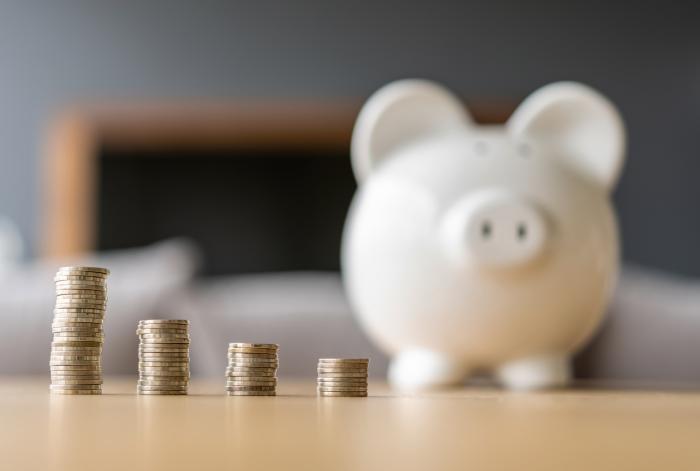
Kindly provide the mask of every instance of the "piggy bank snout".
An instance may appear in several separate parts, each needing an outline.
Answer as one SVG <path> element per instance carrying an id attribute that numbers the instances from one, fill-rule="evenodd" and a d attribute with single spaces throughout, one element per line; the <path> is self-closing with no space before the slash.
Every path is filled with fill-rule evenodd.
<path id="1" fill-rule="evenodd" d="M 495 189 L 478 191 L 459 200 L 446 212 L 443 227 L 444 243 L 449 257 L 458 264 L 472 263 L 491 268 L 514 268 L 528 264 L 541 257 L 547 244 L 548 230 L 543 211 L 534 204 L 523 197 L 508 191 Z"/>

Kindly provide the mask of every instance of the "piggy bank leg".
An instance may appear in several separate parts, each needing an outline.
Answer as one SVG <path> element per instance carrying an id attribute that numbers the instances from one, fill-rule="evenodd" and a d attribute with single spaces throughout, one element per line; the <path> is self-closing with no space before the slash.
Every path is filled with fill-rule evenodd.
<path id="1" fill-rule="evenodd" d="M 420 349 L 403 352 L 394 357 L 391 362 L 388 375 L 391 385 L 401 389 L 422 389 L 449 386 L 463 383 L 468 373 L 467 366 L 451 357 L 435 351 Z"/>
<path id="2" fill-rule="evenodd" d="M 562 387 L 567 385 L 571 377 L 571 370 L 569 357 L 565 355 L 545 355 L 536 357 L 522 358 L 502 365 L 497 371 L 497 375 L 499 379 L 506 387 L 516 390 L 531 390 Z"/>

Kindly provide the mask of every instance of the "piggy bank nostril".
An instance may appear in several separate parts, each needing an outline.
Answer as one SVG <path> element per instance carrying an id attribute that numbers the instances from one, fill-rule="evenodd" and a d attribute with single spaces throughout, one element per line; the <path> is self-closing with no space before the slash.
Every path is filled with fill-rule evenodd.
<path id="1" fill-rule="evenodd" d="M 489 239 L 492 233 L 492 227 L 490 221 L 486 221 L 482 223 L 481 228 L 481 234 L 483 239 Z"/>
<path id="2" fill-rule="evenodd" d="M 516 236 L 517 234 L 517 239 L 522 242 L 523 241 L 527 238 L 528 232 L 527 225 L 523 223 L 521 223 L 517 225 Z"/>

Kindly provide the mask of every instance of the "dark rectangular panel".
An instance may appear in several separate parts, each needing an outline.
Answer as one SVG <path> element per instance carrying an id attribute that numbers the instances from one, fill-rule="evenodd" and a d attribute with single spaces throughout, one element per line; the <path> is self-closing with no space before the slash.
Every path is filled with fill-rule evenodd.
<path id="1" fill-rule="evenodd" d="M 204 274 L 244 273 L 286 270 L 338 270 L 340 241 L 345 216 L 355 188 L 348 154 L 320 155 L 305 153 L 165 152 L 128 152 L 104 149 L 100 154 L 98 217 L 98 248 L 103 250 L 138 246 L 175 236 L 186 236 L 197 242 L 204 252 Z"/>

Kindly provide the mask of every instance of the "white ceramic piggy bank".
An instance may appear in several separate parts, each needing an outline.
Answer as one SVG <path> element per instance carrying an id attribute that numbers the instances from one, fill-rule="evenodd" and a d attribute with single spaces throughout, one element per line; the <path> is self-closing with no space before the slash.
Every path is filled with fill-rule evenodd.
<path id="1" fill-rule="evenodd" d="M 578 83 L 557 83 L 544 87 L 525 100 L 504 126 L 476 126 L 460 101 L 441 86 L 422 80 L 404 80 L 387 85 L 369 99 L 357 119 L 352 142 L 352 164 L 359 186 L 346 223 L 342 255 L 344 281 L 350 300 L 365 330 L 392 358 L 388 380 L 399 387 L 427 387 L 462 383 L 473 371 L 491 371 L 506 386 L 522 390 L 566 385 L 570 377 L 570 356 L 588 340 L 600 322 L 615 284 L 618 268 L 618 239 L 616 221 L 609 198 L 624 162 L 625 128 L 613 104 L 592 89 Z"/>

